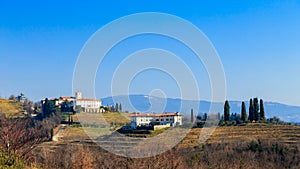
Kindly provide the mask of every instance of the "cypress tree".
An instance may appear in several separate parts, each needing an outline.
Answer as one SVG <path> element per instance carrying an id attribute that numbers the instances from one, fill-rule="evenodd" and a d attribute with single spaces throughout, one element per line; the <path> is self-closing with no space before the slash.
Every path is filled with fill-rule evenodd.
<path id="1" fill-rule="evenodd" d="M 260 120 L 264 121 L 265 119 L 265 113 L 263 99 L 260 99 Z"/>
<path id="2" fill-rule="evenodd" d="M 233 117 L 233 118 L 236 122 L 238 115 L 237 117 L 237 113 L 235 113 Z"/>
<path id="3" fill-rule="evenodd" d="M 245 102 L 242 102 L 241 115 L 241 119 L 242 121 L 246 121 L 247 116 L 246 118 L 247 115 L 246 114 L 246 107 Z"/>
<path id="4" fill-rule="evenodd" d="M 224 106 L 224 121 L 229 121 L 230 119 L 230 106 L 228 100 L 226 100 Z"/>
<path id="5" fill-rule="evenodd" d="M 119 109 L 121 113 L 122 111 L 122 104 L 120 102 Z"/>
<path id="6" fill-rule="evenodd" d="M 193 109 L 191 109 L 191 121 L 193 124 L 194 120 L 194 116 Z"/>
<path id="7" fill-rule="evenodd" d="M 259 120 L 259 107 L 258 98 L 254 98 L 253 103 L 254 101 L 253 105 L 254 103 L 254 120 L 257 121 Z"/>
<path id="8" fill-rule="evenodd" d="M 207 121 L 208 116 L 207 113 L 204 113 L 204 121 Z"/>
<path id="9" fill-rule="evenodd" d="M 253 101 L 254 100 L 250 99 L 249 112 L 249 120 L 252 122 L 254 119 L 254 108 Z"/>
<path id="10" fill-rule="evenodd" d="M 115 111 L 118 112 L 119 110 L 118 103 L 116 103 L 115 107 Z"/>

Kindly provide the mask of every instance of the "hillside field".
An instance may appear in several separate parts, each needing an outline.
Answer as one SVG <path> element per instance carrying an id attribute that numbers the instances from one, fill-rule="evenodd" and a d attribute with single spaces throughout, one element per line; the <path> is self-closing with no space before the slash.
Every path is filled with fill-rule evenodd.
<path id="1" fill-rule="evenodd" d="M 7 117 L 16 117 L 23 116 L 23 110 L 22 103 L 18 102 L 15 102 L 13 101 L 0 98 L 0 113 L 2 113 L 6 114 Z"/>
<path id="2" fill-rule="evenodd" d="M 73 120 L 76 124 L 68 127 L 62 131 L 58 142 L 45 142 L 38 146 L 33 152 L 35 161 L 43 168 L 180 168 L 261 168 L 299 168 L 300 164 L 300 127 L 291 125 L 281 125 L 262 123 L 250 123 L 243 126 L 227 126 L 217 127 L 212 134 L 205 142 L 199 142 L 199 137 L 200 133 L 209 131 L 209 128 L 194 128 L 190 129 L 187 135 L 174 148 L 170 148 L 170 150 L 156 156 L 147 158 L 132 158 L 122 157 L 122 153 L 124 153 L 129 146 L 134 146 L 138 152 L 149 152 L 147 151 L 140 151 L 140 147 L 151 151 L 157 148 L 161 148 L 165 146 L 170 147 L 173 138 L 169 137 L 165 132 L 153 134 L 140 134 L 134 133 L 131 135 L 121 135 L 115 131 L 123 124 L 129 123 L 129 114 L 123 113 L 113 112 L 111 113 L 97 114 L 81 113 L 72 116 Z M 142 143 L 146 137 L 154 137 L 158 138 L 157 142 L 151 143 L 146 146 Z M 170 132 L 178 132 L 183 128 L 169 128 Z M 108 150 L 113 147 L 115 151 L 112 153 Z M 79 122 L 83 122 L 79 126 Z"/>
<path id="3" fill-rule="evenodd" d="M 43 168 L 70 168 L 80 168 L 84 166 L 87 168 L 114 168 L 118 167 L 125 168 L 196 168 L 276 168 L 299 168 L 300 164 L 300 126 L 264 124 L 249 124 L 245 126 L 231 126 L 217 127 L 211 136 L 203 143 L 199 143 L 199 136 L 200 132 L 206 132 L 207 128 L 193 128 L 179 144 L 168 151 L 157 156 L 139 159 L 122 157 L 105 150 L 107 146 L 112 146 L 122 153 L 122 149 L 134 144 L 138 145 L 142 137 L 134 138 L 135 142 L 129 141 L 129 137 L 122 137 L 116 136 L 109 140 L 109 145 L 105 144 L 108 141 L 102 140 L 92 141 L 86 133 L 86 130 L 81 127 L 68 127 L 63 131 L 61 141 L 57 142 L 46 142 L 37 147 L 34 151 L 36 162 L 40 164 Z M 152 149 L 157 146 L 148 145 L 147 148 Z M 170 128 L 170 130 L 180 130 L 177 128 Z"/>
<path id="4" fill-rule="evenodd" d="M 259 139 L 263 141 L 274 142 L 281 143 L 287 145 L 300 145 L 300 126 L 284 125 L 262 124 L 249 124 L 245 126 L 229 126 L 217 127 L 210 137 L 206 140 L 205 144 L 224 143 L 251 142 L 250 141 Z M 88 140 L 89 138 L 86 133 L 85 129 L 81 127 L 68 127 L 62 134 L 62 140 L 82 140 Z M 199 136 L 201 132 L 205 132 L 206 128 L 193 128 L 179 144 L 179 146 L 188 147 L 192 147 L 201 145 L 199 142 Z"/>

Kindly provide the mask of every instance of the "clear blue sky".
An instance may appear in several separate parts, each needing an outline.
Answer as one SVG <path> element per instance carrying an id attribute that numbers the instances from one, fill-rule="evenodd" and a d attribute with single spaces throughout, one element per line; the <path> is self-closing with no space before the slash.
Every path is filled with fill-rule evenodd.
<path id="1" fill-rule="evenodd" d="M 218 52 L 223 64 L 227 79 L 227 98 L 231 100 L 247 100 L 251 97 L 259 97 L 269 101 L 275 101 L 300 106 L 300 30 L 300 1 L 273 1 L 249 0 L 235 1 L 231 0 L 225 1 L 170 1 L 154 0 L 150 1 L 134 0 L 94 1 L 73 1 L 65 2 L 55 1 L 41 2 L 19 1 L 5 1 L 0 1 L 0 96 L 5 97 L 22 92 L 32 100 L 38 100 L 45 97 L 56 97 L 62 95 L 72 95 L 72 79 L 74 67 L 79 53 L 84 44 L 93 33 L 104 25 L 113 20 L 126 15 L 139 12 L 163 12 L 179 16 L 191 22 L 204 32 L 214 45 Z M 166 89 L 171 97 L 177 97 L 178 90 L 174 84 L 168 86 L 144 81 L 150 77 L 156 76 L 156 72 L 149 71 L 136 77 L 131 87 L 133 93 L 149 93 L 153 87 Z M 116 51 L 111 53 L 112 56 L 105 61 L 112 66 L 111 70 L 107 66 L 100 67 L 96 82 L 97 97 L 105 97 L 110 95 L 109 84 L 109 77 L 119 60 L 112 54 L 120 54 L 117 47 Z M 146 44 L 139 44 L 139 37 L 127 41 L 130 46 L 134 46 L 122 54 L 127 54 L 143 47 L 161 47 L 166 49 L 179 45 L 172 42 L 160 43 L 154 43 L 159 37 L 142 37 Z M 194 73 L 198 74 L 197 80 L 201 85 L 201 98 L 208 99 L 210 93 L 205 89 L 209 87 L 203 68 L 196 69 L 197 65 L 192 65 Z M 168 76 L 160 74 L 162 84 L 173 81 Z M 119 49 L 127 48 L 125 44 L 120 44 Z M 173 45 L 163 45 L 169 43 Z"/>

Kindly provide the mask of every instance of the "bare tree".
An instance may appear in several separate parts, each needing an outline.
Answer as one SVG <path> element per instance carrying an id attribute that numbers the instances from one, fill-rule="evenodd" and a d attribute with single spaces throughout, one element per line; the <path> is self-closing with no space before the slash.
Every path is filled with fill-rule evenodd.
<path id="1" fill-rule="evenodd" d="M 8 118 L 4 115 L 1 115 L 0 120 L 0 128 L 1 126 L 0 135 L 0 146 L 3 152 L 9 157 L 9 161 L 12 162 L 14 161 L 14 157 L 17 156 L 24 159 L 26 156 L 36 145 L 44 140 L 46 135 L 39 129 L 43 128 L 38 124 L 35 124 L 32 119 L 28 118 L 20 118 L 12 119 Z"/>
<path id="2" fill-rule="evenodd" d="M 23 105 L 23 109 L 28 113 L 30 114 L 34 113 L 34 106 L 32 101 L 26 98 L 24 101 Z"/>
<path id="3" fill-rule="evenodd" d="M 42 111 L 42 106 L 41 102 L 35 102 L 34 105 L 34 113 L 41 113 Z"/>

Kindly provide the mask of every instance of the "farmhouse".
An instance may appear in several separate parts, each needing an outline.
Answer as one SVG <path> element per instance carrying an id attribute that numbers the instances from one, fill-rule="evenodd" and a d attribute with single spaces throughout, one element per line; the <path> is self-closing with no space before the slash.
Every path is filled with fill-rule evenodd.
<path id="1" fill-rule="evenodd" d="M 133 113 L 129 116 L 131 116 L 131 126 L 134 130 L 135 129 L 138 127 L 148 127 L 158 125 L 167 125 L 171 126 L 182 125 L 182 115 L 178 113 L 172 113 L 154 114 L 145 114 L 137 113 Z"/>

